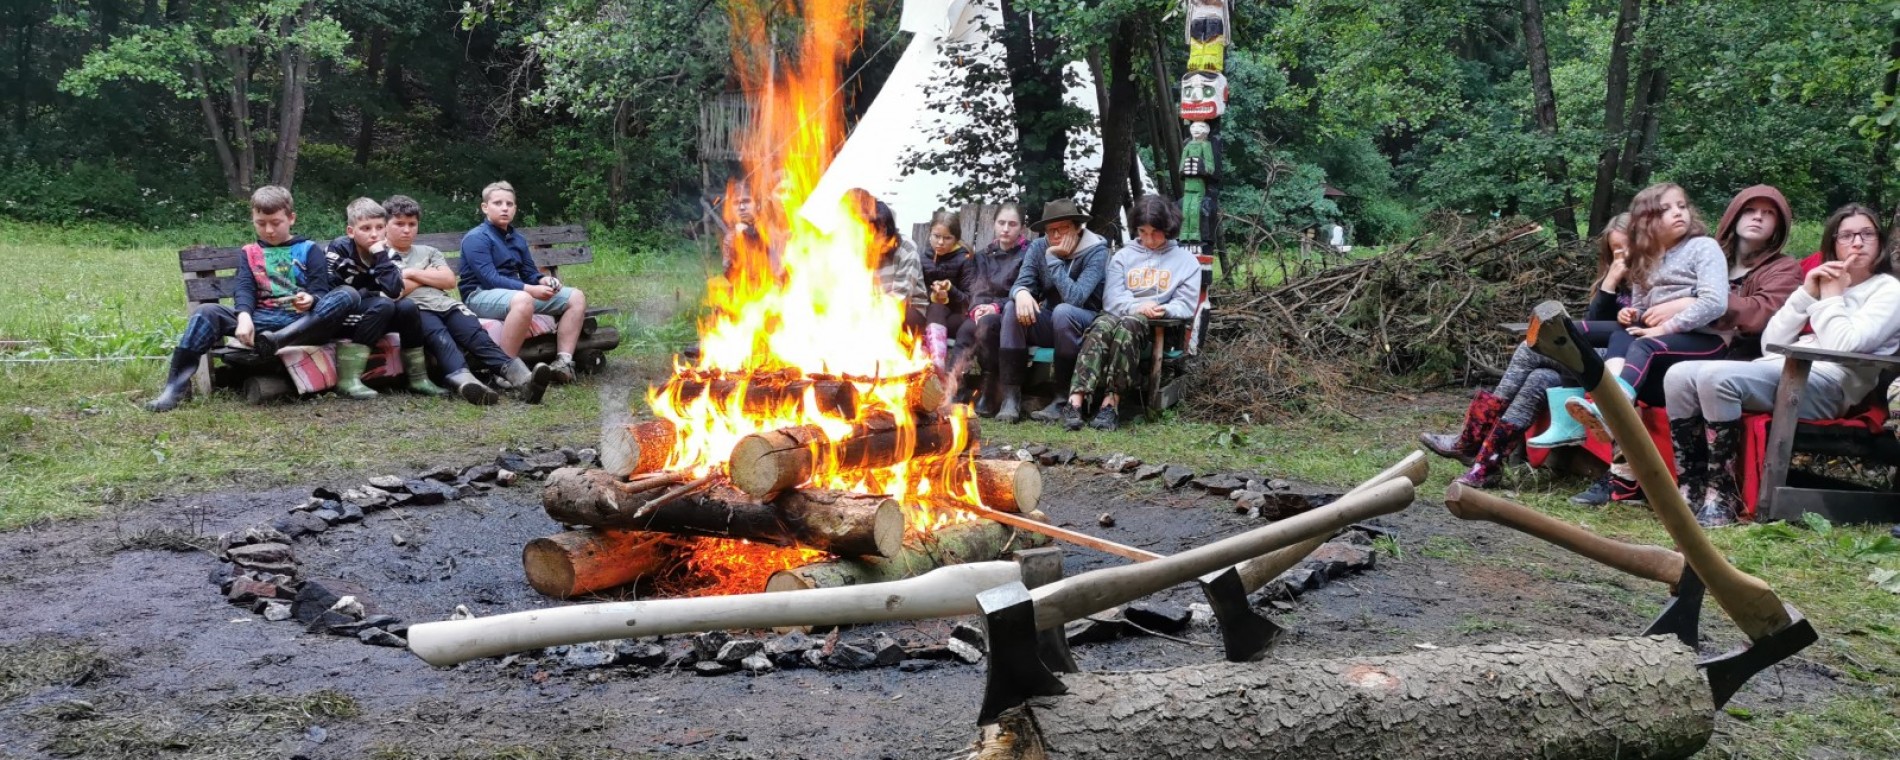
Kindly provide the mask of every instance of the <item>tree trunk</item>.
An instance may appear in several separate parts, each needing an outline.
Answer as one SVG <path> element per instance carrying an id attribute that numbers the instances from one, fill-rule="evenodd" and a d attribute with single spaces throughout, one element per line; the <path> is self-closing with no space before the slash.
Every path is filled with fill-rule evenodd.
<path id="1" fill-rule="evenodd" d="M 279 59 L 283 80 L 278 128 L 278 141 L 271 173 L 272 184 L 289 187 L 293 184 L 300 150 L 301 130 L 306 109 L 306 86 L 309 74 L 310 58 L 307 51 L 296 43 L 284 44 Z M 280 31 L 286 41 L 293 39 L 308 22 L 313 8 L 312 3 L 304 3 L 294 16 L 288 16 L 280 21 Z"/>
<path id="2" fill-rule="evenodd" d="M 1163 35 L 1152 35 L 1149 53 L 1152 66 L 1152 85 L 1143 108 L 1147 116 L 1151 135 L 1150 144 L 1154 147 L 1157 191 L 1170 198 L 1179 199 L 1184 193 L 1183 179 L 1179 170 L 1183 145 L 1178 116 L 1178 99 L 1175 94 L 1174 85 L 1179 79 L 1167 65 L 1167 51 L 1163 44 Z"/>
<path id="3" fill-rule="evenodd" d="M 1558 140 L 1558 115 L 1550 71 L 1548 51 L 1543 32 L 1543 16 L 1540 0 L 1523 0 L 1522 27 L 1526 58 L 1532 81 L 1535 104 L 1535 120 L 1541 133 L 1549 140 L 1549 153 L 1544 162 L 1546 181 L 1561 191 L 1561 199 L 1558 206 L 1551 211 L 1551 218 L 1560 242 L 1569 242 L 1578 239 L 1575 212 L 1576 201 L 1568 177 L 1568 167 Z"/>
<path id="4" fill-rule="evenodd" d="M 248 98 L 248 83 L 251 75 L 248 52 L 236 45 L 227 48 L 226 55 L 231 71 L 232 82 L 228 91 L 230 101 L 232 132 L 235 144 L 234 151 L 238 169 L 240 194 L 248 193 L 252 190 L 256 177 L 256 146 L 252 137 L 251 116 Z"/>
<path id="5" fill-rule="evenodd" d="M 1612 216 L 1621 145 L 1626 124 L 1625 119 L 1630 71 L 1629 53 L 1641 20 L 1641 0 L 1620 0 L 1618 20 L 1614 33 L 1607 75 L 1607 86 L 1604 104 L 1605 119 L 1590 212 L 1590 235 L 1598 235 Z"/>
<path id="6" fill-rule="evenodd" d="M 367 101 L 359 106 L 359 129 L 355 143 L 354 164 L 360 167 L 366 167 L 371 157 L 374 145 L 377 109 Z M 377 89 L 379 75 L 387 79 L 387 42 L 388 34 L 386 30 L 378 30 L 369 38 L 365 69 L 372 90 Z"/>
<path id="7" fill-rule="evenodd" d="M 531 540 L 523 550 L 523 567 L 528 582 L 538 592 L 557 599 L 566 599 L 600 590 L 622 586 L 659 571 L 672 561 L 679 541 L 664 534 L 612 529 L 584 529 Z"/>
<path id="8" fill-rule="evenodd" d="M 209 85 L 205 78 L 200 64 L 194 61 L 191 65 L 192 74 L 199 87 L 200 93 L 197 99 L 206 122 L 206 126 L 227 184 L 227 192 L 234 197 L 243 197 L 245 192 L 240 171 L 210 94 Z"/>
<path id="9" fill-rule="evenodd" d="M 1709 686 L 1695 665 L 1696 653 L 1669 637 L 1620 638 L 1444 649 L 1391 656 L 1291 662 L 1211 663 L 1158 671 L 1063 675 L 1067 695 L 1034 698 L 998 725 L 1010 740 L 986 737 L 980 747 L 988 758 L 1194 758 L 1205 760 L 1278 757 L 1431 760 L 1504 757 L 1646 760 L 1689 757 L 1706 745 L 1713 732 L 1714 709 Z"/>
<path id="10" fill-rule="evenodd" d="M 1630 102 L 1618 165 L 1616 191 L 1612 208 L 1626 207 L 1636 191 L 1647 182 L 1659 121 L 1662 102 L 1665 98 L 1667 89 L 1666 73 L 1661 64 L 1658 46 L 1651 38 L 1659 35 L 1656 31 L 1662 3 L 1657 0 L 1650 0 L 1644 19 L 1642 37 L 1646 44 L 1642 44 L 1635 70 L 1635 90 Z"/>
<path id="11" fill-rule="evenodd" d="M 723 486 L 658 505 L 635 517 L 650 502 L 670 489 L 667 485 L 636 493 L 606 471 L 562 468 L 549 475 L 542 493 L 545 512 L 562 524 L 639 530 L 680 535 L 744 539 L 776 546 L 811 548 L 843 556 L 892 556 L 903 548 L 904 516 L 895 499 L 822 490 L 786 492 L 770 504 L 748 500 L 744 495 Z"/>
<path id="12" fill-rule="evenodd" d="M 768 592 L 840 587 L 900 580 L 921 575 L 939 567 L 994 560 L 1011 551 L 1047 545 L 1051 539 L 1029 531 L 1020 531 L 986 519 L 952 525 L 904 543 L 902 550 L 884 559 L 868 557 L 820 562 L 774 573 L 768 580 L 764 590 Z M 1046 523 L 1047 518 L 1040 513 L 1029 513 L 1030 517 Z"/>
<path id="13" fill-rule="evenodd" d="M 1036 209 L 1046 201 L 1073 196 L 1074 187 L 1067 174 L 1068 119 L 1064 117 L 1072 111 L 1061 100 L 1066 87 L 1063 81 L 1063 69 L 1049 25 L 1035 23 L 1027 12 L 1019 11 L 1015 0 L 1002 0 L 1001 7 L 1004 20 L 1001 31 L 1005 52 L 1017 138 L 1017 176 L 1024 193 L 1025 208 Z"/>
<path id="14" fill-rule="evenodd" d="M 16 85 L 13 89 L 15 126 L 15 135 L 23 138 L 27 131 L 31 94 L 27 83 L 32 71 L 34 34 L 39 22 L 29 13 L 28 4 L 23 3 L 15 7 L 16 25 L 18 36 L 16 54 Z"/>
<path id="15" fill-rule="evenodd" d="M 675 427 L 671 421 L 661 419 L 632 423 L 611 423 L 604 427 L 598 451 L 602 468 L 610 474 L 623 478 L 638 474 L 658 471 L 664 468 L 676 441 Z"/>
<path id="16" fill-rule="evenodd" d="M 818 426 L 798 426 L 749 435 L 741 439 L 734 447 L 728 461 L 729 476 L 733 486 L 760 499 L 789 489 L 809 480 L 833 451 L 838 469 L 855 472 L 891 466 L 909 459 L 957 454 L 977 436 L 973 419 L 918 419 L 911 437 L 890 413 L 877 412 L 856 424 L 848 436 L 832 444 Z M 958 426 L 969 424 L 968 435 L 958 435 Z"/>
<path id="17" fill-rule="evenodd" d="M 1103 162 L 1096 186 L 1096 191 L 1090 202 L 1091 218 L 1089 225 L 1092 230 L 1112 240 L 1127 239 L 1122 228 L 1124 210 L 1132 201 L 1126 179 L 1132 172 L 1135 153 L 1134 129 L 1139 110 L 1139 91 L 1133 75 L 1133 54 L 1139 42 L 1135 19 L 1125 17 L 1117 24 L 1114 37 L 1108 47 L 1106 71 L 1097 74 L 1106 77 L 1106 82 L 1098 81 L 1098 87 L 1108 94 L 1102 106 L 1100 125 L 1102 137 Z"/>
<path id="18" fill-rule="evenodd" d="M 1628 164 L 1627 171 L 1619 173 L 1627 179 L 1622 185 L 1628 189 L 1622 199 L 1624 206 L 1638 189 L 1647 186 L 1654 166 L 1660 131 L 1660 121 L 1668 89 L 1667 70 L 1659 66 L 1649 73 L 1647 91 L 1640 122 L 1640 132 L 1634 135 L 1635 149 L 1626 152 L 1624 159 Z"/>
<path id="19" fill-rule="evenodd" d="M 976 459 L 974 463 L 978 493 L 984 505 L 994 510 L 1017 513 L 1037 512 L 1043 487 L 1043 480 L 1040 468 L 1036 463 L 1013 460 Z"/>
<path id="20" fill-rule="evenodd" d="M 1891 126 L 1879 129 L 1874 142 L 1873 158 L 1869 167 L 1868 185 L 1866 193 L 1872 208 L 1878 211 L 1885 209 L 1886 198 L 1885 194 L 1886 180 L 1893 168 L 1892 155 L 1892 144 L 1898 130 Z M 1900 92 L 1900 60 L 1900 19 L 1891 24 L 1891 40 L 1886 59 L 1887 70 L 1882 82 L 1880 102 L 1883 108 L 1892 108 Z"/>

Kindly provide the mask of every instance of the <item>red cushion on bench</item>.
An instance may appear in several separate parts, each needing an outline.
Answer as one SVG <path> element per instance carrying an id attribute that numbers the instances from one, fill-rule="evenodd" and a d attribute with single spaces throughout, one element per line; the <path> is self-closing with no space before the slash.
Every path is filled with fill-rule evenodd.
<path id="1" fill-rule="evenodd" d="M 1772 420 L 1772 413 L 1745 413 L 1743 423 L 1742 459 L 1738 482 L 1745 505 L 1744 515 L 1752 520 L 1758 505 L 1763 472 L 1767 457 L 1766 449 Z M 1882 435 L 1889 415 L 1884 393 L 1873 393 L 1868 399 L 1841 418 L 1822 420 L 1802 420 L 1799 424 L 1861 430 L 1870 435 Z"/>

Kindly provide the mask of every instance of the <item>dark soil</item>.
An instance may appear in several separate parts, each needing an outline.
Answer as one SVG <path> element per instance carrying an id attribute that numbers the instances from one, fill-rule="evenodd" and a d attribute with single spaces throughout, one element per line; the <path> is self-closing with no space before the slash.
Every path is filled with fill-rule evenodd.
<path id="1" fill-rule="evenodd" d="M 128 738 L 113 751 L 72 750 L 73 733 L 120 727 L 130 734 L 201 729 L 195 747 L 150 750 L 152 756 L 288 757 L 583 756 L 596 753 L 735 758 L 910 758 L 951 756 L 972 741 L 985 668 L 951 663 L 924 672 L 795 670 L 705 678 L 677 670 L 628 668 L 573 670 L 529 656 L 434 669 L 408 653 L 268 622 L 223 600 L 206 577 L 218 564 L 210 554 L 153 536 L 213 534 L 273 520 L 308 493 L 299 489 L 160 500 L 120 520 L 64 524 L 0 534 L 0 652 L 19 660 L 80 647 L 106 662 L 82 675 L 0 683 L 0 757 L 139 756 L 143 746 Z M 1620 575 L 1491 525 L 1461 523 L 1435 503 L 1420 502 L 1377 523 L 1397 533 L 1398 556 L 1381 553 L 1378 568 L 1308 594 L 1275 618 L 1290 629 L 1271 656 L 1313 658 L 1531 639 L 1577 638 L 1639 632 L 1664 598 L 1664 588 Z M 525 480 L 520 486 L 441 506 L 399 508 L 296 542 L 305 575 L 354 588 L 373 608 L 416 622 L 446 618 L 459 603 L 482 615 L 548 606 L 523 580 L 518 557 L 524 542 L 557 529 L 538 508 L 538 487 Z M 1043 510 L 1066 526 L 1163 553 L 1180 551 L 1260 524 L 1234 514 L 1228 501 L 1187 488 L 1175 493 L 1084 466 L 1050 467 Z M 1142 636 L 1075 648 L 1086 670 L 1148 669 L 1218 660 L 1217 631 L 1197 624 L 1176 640 Z M 303 720 L 216 723 L 241 741 L 234 751 L 203 737 L 216 706 L 246 695 L 307 696 L 327 689 L 349 696 L 361 710 L 355 717 L 307 713 Z M 1824 672 L 1795 661 L 1757 679 L 1735 703 L 1757 713 L 1796 709 L 1835 688 Z M 943 642 L 953 621 L 925 621 L 849 630 L 847 639 L 883 632 L 918 645 Z M 1709 610 L 1705 650 L 1736 643 L 1735 628 Z M 1068 549 L 1069 573 L 1123 562 L 1088 550 Z M 1202 601 L 1192 586 L 1160 595 L 1180 606 Z M 306 737 L 308 724 L 324 728 L 321 744 Z M 1102 512 L 1114 514 L 1115 528 L 1097 526 Z"/>

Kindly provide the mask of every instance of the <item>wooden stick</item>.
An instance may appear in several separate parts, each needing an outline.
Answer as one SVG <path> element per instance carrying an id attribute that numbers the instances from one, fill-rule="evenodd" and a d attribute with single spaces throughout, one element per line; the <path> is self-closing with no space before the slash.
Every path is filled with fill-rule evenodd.
<path id="1" fill-rule="evenodd" d="M 1448 511 L 1461 519 L 1489 521 L 1536 537 L 1580 555 L 1629 574 L 1667 584 L 1673 589 L 1680 581 L 1685 564 L 1682 554 L 1660 547 L 1626 543 L 1605 537 L 1482 490 L 1453 482 L 1446 492 L 1445 501 Z"/>
<path id="2" fill-rule="evenodd" d="M 917 576 L 938 567 L 996 559 L 1009 551 L 1046 545 L 1049 540 L 1039 534 L 984 520 L 951 525 L 904 543 L 901 550 L 885 558 L 864 557 L 835 559 L 777 572 L 767 579 L 765 591 L 778 591 L 878 583 Z"/>
<path id="3" fill-rule="evenodd" d="M 716 630 L 855 624 L 954 617 L 981 613 L 975 595 L 987 589 L 1021 579 L 1016 562 L 988 561 L 942 567 L 905 580 L 805 591 L 575 605 L 460 620 L 414 624 L 408 631 L 409 649 L 432 665 L 445 666 L 479 658 L 551 646 L 603 640 Z"/>
<path id="4" fill-rule="evenodd" d="M 631 521 L 639 520 L 650 514 L 655 510 L 678 501 L 687 495 L 703 489 L 712 483 L 717 475 L 716 469 L 693 481 L 677 487 L 639 506 L 632 515 L 627 518 Z"/>
<path id="5" fill-rule="evenodd" d="M 1163 555 L 1029 519 L 1019 515 L 956 502 L 955 506 L 1001 524 L 1035 533 L 1057 540 L 1089 548 L 1141 562 L 1161 559 Z"/>

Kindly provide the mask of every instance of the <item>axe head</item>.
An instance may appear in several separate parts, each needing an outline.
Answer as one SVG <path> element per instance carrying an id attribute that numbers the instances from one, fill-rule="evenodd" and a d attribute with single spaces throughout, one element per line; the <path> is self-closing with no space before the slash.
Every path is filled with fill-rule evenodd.
<path id="1" fill-rule="evenodd" d="M 1230 567 L 1202 577 L 1199 582 L 1221 630 L 1226 659 L 1235 662 L 1246 662 L 1260 659 L 1284 631 L 1282 627 L 1254 611 L 1248 601 L 1248 592 L 1237 567 Z"/>
<path id="2" fill-rule="evenodd" d="M 1538 353 L 1557 362 L 1581 376 L 1585 388 L 1596 388 L 1603 370 L 1603 362 L 1575 326 L 1561 302 L 1553 300 L 1540 303 L 1533 311 L 1525 340 Z"/>
<path id="3" fill-rule="evenodd" d="M 1799 652 L 1818 640 L 1818 633 L 1799 611 L 1791 606 L 1783 605 L 1792 622 L 1788 625 L 1754 641 L 1746 648 L 1701 661 L 1698 666 L 1702 668 L 1710 684 L 1714 703 L 1717 708 L 1723 707 L 1743 685 L 1755 675 Z"/>

